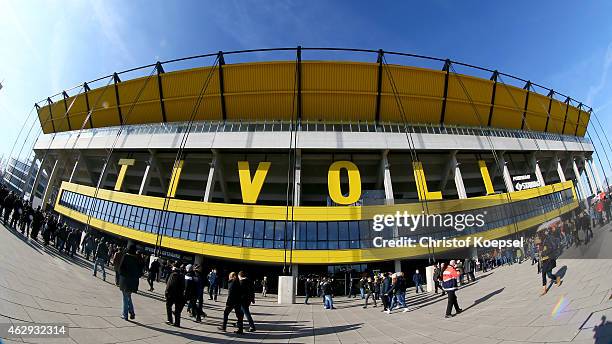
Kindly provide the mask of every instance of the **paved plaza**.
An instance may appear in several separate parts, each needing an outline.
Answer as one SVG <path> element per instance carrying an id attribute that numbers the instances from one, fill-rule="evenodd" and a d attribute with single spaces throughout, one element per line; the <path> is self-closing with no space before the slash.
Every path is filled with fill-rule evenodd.
<path id="1" fill-rule="evenodd" d="M 238 337 L 231 332 L 220 334 L 217 328 L 222 318 L 223 296 L 217 304 L 206 301 L 207 318 L 200 325 L 184 317 L 180 330 L 165 324 L 165 307 L 162 294 L 164 286 L 160 284 L 154 292 L 141 291 L 133 297 L 137 316 L 133 322 L 120 319 L 121 294 L 112 282 L 115 276 L 108 274 L 106 282 L 91 276 L 91 263 L 80 258 L 72 260 L 36 243 L 23 241 L 21 236 L 0 227 L 0 323 L 16 322 L 60 322 L 69 324 L 69 339 L 4 339 L 4 343 L 41 342 L 68 343 L 188 343 L 193 342 L 216 343 L 240 342 L 249 343 L 455 343 L 612 343 L 612 323 L 605 319 L 612 319 L 612 259 L 559 260 L 557 265 L 564 277 L 561 287 L 553 286 L 547 295 L 540 297 L 540 277 L 529 263 L 516 264 L 478 275 L 478 280 L 458 291 L 459 302 L 465 313 L 450 319 L 443 318 L 447 298 L 432 293 L 415 295 L 412 289 L 408 293 L 408 312 L 397 311 L 388 316 L 379 308 L 362 309 L 361 300 L 337 297 L 335 303 L 337 310 L 325 311 L 317 298 L 311 299 L 312 305 L 279 306 L 273 297 L 259 298 L 252 310 L 259 331 Z M 595 231 L 611 231 L 608 226 Z M 145 289 L 146 281 L 141 280 L 141 289 Z"/>

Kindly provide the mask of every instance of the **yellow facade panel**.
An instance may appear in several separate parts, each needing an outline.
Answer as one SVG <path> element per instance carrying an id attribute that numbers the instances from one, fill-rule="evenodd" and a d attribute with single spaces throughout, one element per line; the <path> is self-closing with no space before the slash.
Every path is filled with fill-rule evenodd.
<path id="1" fill-rule="evenodd" d="M 477 78 L 465 75 L 450 73 L 449 75 L 447 95 L 448 99 L 458 99 L 468 101 L 470 98 L 472 102 L 480 103 L 485 103 L 490 104 L 491 100 L 493 86 L 494 82 L 490 80 Z"/>
<path id="2" fill-rule="evenodd" d="M 563 119 L 552 118 L 552 117 L 549 119 L 548 132 L 555 133 L 560 133 L 562 132 L 563 124 Z"/>
<path id="3" fill-rule="evenodd" d="M 469 102 L 459 101 L 448 99 L 446 105 L 446 109 L 444 119 L 444 123 L 454 125 L 483 126 L 487 126 L 488 117 L 490 106 L 489 104 L 470 104 Z"/>
<path id="4" fill-rule="evenodd" d="M 207 95 L 219 93 L 218 67 L 204 67 L 161 74 L 162 88 L 165 100 L 192 96 L 197 97 L 205 87 L 203 94 Z"/>
<path id="5" fill-rule="evenodd" d="M 567 104 L 558 100 L 554 99 L 552 102 L 551 106 L 551 110 L 550 112 L 551 118 L 555 118 L 555 119 L 563 121 L 565 117 L 566 112 Z"/>
<path id="6" fill-rule="evenodd" d="M 268 120 L 290 120 L 292 112 L 291 110 L 294 97 L 292 93 L 286 93 L 266 92 L 268 93 L 244 94 L 225 94 L 225 101 L 228 120 L 243 120 L 247 121 Z"/>
<path id="7" fill-rule="evenodd" d="M 580 112 L 578 129 L 576 133 L 577 136 L 585 136 L 590 118 L 590 113 L 585 111 Z"/>
<path id="8" fill-rule="evenodd" d="M 348 92 L 361 92 L 375 94 L 377 90 L 378 64 L 372 63 L 356 63 L 338 62 L 316 61 L 308 61 L 302 63 L 302 90 L 306 92 L 313 91 Z"/>
<path id="9" fill-rule="evenodd" d="M 524 110 L 525 104 L 525 100 L 527 92 L 526 90 L 509 85 L 498 83 L 496 90 L 495 100 L 494 101 L 495 107 L 499 106 L 504 107 L 518 111 L 522 114 Z"/>
<path id="10" fill-rule="evenodd" d="M 527 111 L 538 116 L 548 117 L 548 110 L 550 98 L 544 95 L 533 92 L 529 92 L 529 98 Z"/>
<path id="11" fill-rule="evenodd" d="M 283 91 L 288 91 L 292 92 L 294 88 L 296 71 L 294 61 L 280 61 L 278 62 L 248 63 L 225 65 L 223 66 L 224 88 L 224 92 L 229 93 L 254 92 Z"/>
<path id="12" fill-rule="evenodd" d="M 121 105 L 122 104 L 132 103 L 136 101 L 143 102 L 154 100 L 159 100 L 159 94 L 157 76 L 155 75 L 151 75 L 153 76 L 124 81 L 117 84 L 119 95 Z"/>
<path id="13" fill-rule="evenodd" d="M 190 117 L 193 113 L 196 107 L 196 97 L 188 97 L 184 98 L 166 99 L 164 102 L 167 120 L 169 122 L 188 121 Z M 219 95 L 213 95 L 202 96 L 202 100 L 196 112 L 195 120 L 220 120 L 222 119 Z"/>
<path id="14" fill-rule="evenodd" d="M 376 96 L 372 95 L 333 93 L 307 93 L 303 95 L 303 119 L 314 120 L 325 119 L 329 121 L 375 121 Z"/>
<path id="15" fill-rule="evenodd" d="M 125 124 L 155 123 L 162 122 L 161 106 L 158 100 L 152 100 L 145 102 L 139 102 L 135 104 L 129 104 L 121 105 L 122 114 L 123 120 Z"/>
<path id="16" fill-rule="evenodd" d="M 563 134 L 569 135 L 573 135 L 576 131 L 576 127 L 578 123 L 578 108 L 572 106 L 568 106 L 570 107 L 567 107 L 567 114 L 565 128 Z"/>
<path id="17" fill-rule="evenodd" d="M 401 95 L 418 95 L 430 97 L 443 97 L 444 87 L 445 72 L 412 67 L 393 65 L 383 65 L 382 82 L 382 92 L 391 94 L 398 93 Z M 392 85 L 395 84 L 395 92 Z"/>
<path id="18" fill-rule="evenodd" d="M 81 128 L 90 129 L 90 124 L 88 120 L 86 123 L 84 123 L 87 116 L 87 111 L 77 113 L 73 113 L 71 110 L 71 115 L 69 118 L 70 123 L 72 130 L 80 130 Z M 84 126 L 82 125 L 85 124 Z"/>
<path id="19" fill-rule="evenodd" d="M 495 106 L 495 107 L 491 123 L 492 127 L 500 128 L 519 129 L 521 128 L 523 111 L 521 110 L 517 110 L 514 108 L 508 108 L 499 106 Z"/>
<path id="20" fill-rule="evenodd" d="M 539 131 L 544 131 L 546 124 L 547 118 L 546 114 L 527 112 L 526 116 L 525 127 L 526 130 Z M 531 100 L 531 95 L 530 98 Z"/>
<path id="21" fill-rule="evenodd" d="M 50 118 L 49 107 L 45 106 L 46 107 L 42 107 L 37 110 L 39 121 L 41 125 L 43 132 L 43 133 L 47 134 L 53 132 L 53 130 Z"/>
<path id="22" fill-rule="evenodd" d="M 92 120 L 95 127 L 101 127 L 116 126 L 120 125 L 118 113 L 116 107 L 111 107 L 113 108 L 101 109 L 97 110 L 92 113 Z"/>
<path id="23" fill-rule="evenodd" d="M 404 123 L 398 102 L 403 105 L 402 106 L 408 123 L 439 123 L 442 104 L 442 99 L 410 96 L 405 96 L 397 97 L 392 94 L 383 94 L 381 98 L 381 120 L 385 122 L 389 122 Z"/>

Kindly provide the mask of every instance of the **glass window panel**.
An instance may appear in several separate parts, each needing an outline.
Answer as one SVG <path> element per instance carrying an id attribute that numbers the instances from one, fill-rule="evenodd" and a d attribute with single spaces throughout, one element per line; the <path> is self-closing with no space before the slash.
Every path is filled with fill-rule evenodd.
<path id="1" fill-rule="evenodd" d="M 307 224 L 304 222 L 299 222 L 295 225 L 297 225 L 296 229 L 298 230 L 296 237 L 298 241 L 306 241 L 307 239 Z"/>
<path id="2" fill-rule="evenodd" d="M 209 217 L 208 219 L 207 225 L 207 229 L 206 233 L 208 237 L 208 235 L 214 236 L 216 228 L 217 217 Z"/>
<path id="3" fill-rule="evenodd" d="M 274 248 L 277 249 L 284 249 L 284 241 L 276 240 L 274 242 Z"/>
<path id="4" fill-rule="evenodd" d="M 339 249 L 349 249 L 350 246 L 349 241 L 339 241 Z"/>
<path id="5" fill-rule="evenodd" d="M 369 221 L 363 220 L 359 222 L 359 231 L 360 233 L 359 237 L 363 240 L 369 240 L 370 238 L 370 234 L 372 230 L 371 224 Z"/>
<path id="6" fill-rule="evenodd" d="M 198 230 L 197 241 L 203 241 L 205 240 L 207 221 L 208 223 L 208 217 L 206 216 L 200 216 L 200 220 L 198 226 Z"/>
<path id="7" fill-rule="evenodd" d="M 218 218 L 217 221 L 217 227 L 215 237 L 215 243 L 218 244 L 222 244 L 223 240 L 223 234 L 224 230 L 225 218 Z"/>
<path id="8" fill-rule="evenodd" d="M 306 222 L 307 226 L 307 241 L 310 241 L 315 242 L 317 239 L 317 223 L 315 222 Z"/>
<path id="9" fill-rule="evenodd" d="M 224 237 L 230 238 L 229 243 L 227 243 L 227 245 L 231 245 L 232 242 L 231 238 L 232 239 L 234 235 L 235 219 L 229 218 L 227 218 L 225 222 Z"/>
<path id="10" fill-rule="evenodd" d="M 247 239 L 252 239 L 253 237 L 253 235 L 255 223 L 253 220 L 245 220 L 244 234 L 244 238 Z"/>
<path id="11" fill-rule="evenodd" d="M 243 240 L 242 236 L 235 236 L 233 239 L 233 246 L 242 246 L 243 242 Z"/>
<path id="12" fill-rule="evenodd" d="M 339 239 L 338 222 L 328 222 L 328 237 L 329 241 L 336 241 Z"/>
<path id="13" fill-rule="evenodd" d="M 198 224 L 200 217 L 201 216 L 193 215 L 192 214 L 191 219 L 189 226 L 189 232 L 192 233 L 197 234 L 198 226 Z M 193 240 L 195 239 L 191 239 L 189 240 Z"/>
<path id="14" fill-rule="evenodd" d="M 181 213 L 177 213 L 175 216 L 174 229 L 178 231 L 181 231 L 183 227 L 183 221 L 184 215 Z"/>
<path id="15" fill-rule="evenodd" d="M 274 226 L 275 222 L 273 221 L 266 221 L 265 224 L 265 232 L 264 239 L 269 240 L 273 240 L 274 238 Z M 271 245 L 270 248 L 272 247 Z"/>
<path id="16" fill-rule="evenodd" d="M 181 230 L 187 232 L 189 231 L 191 227 L 190 223 L 192 219 L 192 215 L 186 214 L 183 217 L 182 226 Z"/>
<path id="17" fill-rule="evenodd" d="M 285 222 L 281 221 L 277 221 L 275 225 L 275 240 L 278 241 L 284 241 L 285 235 Z"/>
<path id="18" fill-rule="evenodd" d="M 197 238 L 197 233 L 193 231 L 190 231 L 188 234 L 188 238 L 186 239 L 193 241 L 195 241 Z"/>
<path id="19" fill-rule="evenodd" d="M 242 241 L 244 230 L 244 226 L 245 220 L 241 219 L 237 219 L 235 220 L 234 233 L 234 238 L 239 238 L 241 243 Z M 235 246 L 240 246 L 241 244 L 238 244 L 234 243 Z"/>
<path id="20" fill-rule="evenodd" d="M 339 235 L 339 240 L 349 240 L 349 235 L 348 222 L 340 222 L 338 223 Z"/>
<path id="21" fill-rule="evenodd" d="M 268 248 L 269 249 L 274 248 L 274 241 L 272 240 L 264 240 L 264 248 Z"/>
<path id="22" fill-rule="evenodd" d="M 318 241 L 317 244 L 317 249 L 328 249 L 328 242 L 326 241 Z"/>
<path id="23" fill-rule="evenodd" d="M 318 234 L 317 235 L 319 241 L 327 241 L 328 237 L 327 230 L 327 222 L 321 222 L 317 223 L 317 230 Z"/>
<path id="24" fill-rule="evenodd" d="M 257 220 L 256 222 L 255 220 L 254 231 L 254 239 L 263 239 L 264 235 L 264 221 L 261 221 Z"/>

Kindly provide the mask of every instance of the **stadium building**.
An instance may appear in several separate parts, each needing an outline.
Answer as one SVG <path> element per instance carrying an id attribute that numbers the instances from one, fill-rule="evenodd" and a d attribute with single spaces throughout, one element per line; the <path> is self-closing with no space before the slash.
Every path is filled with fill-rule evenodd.
<path id="1" fill-rule="evenodd" d="M 192 259 L 206 265 L 245 266 L 279 275 L 283 272 L 336 271 L 343 268 L 396 270 L 407 259 L 442 255 L 453 248 L 375 248 L 371 238 L 381 235 L 388 239 L 416 234 L 393 225 L 378 233 L 372 230 L 374 215 L 400 212 L 449 214 L 486 212 L 486 225 L 457 231 L 446 228 L 428 229 L 434 238 L 476 235 L 491 239 L 513 237 L 551 219 L 571 212 L 605 187 L 593 160 L 594 147 L 586 135 L 592 110 L 576 100 L 532 82 L 500 72 L 449 60 L 378 50 L 352 50 L 345 53 L 358 57 L 353 61 L 319 59 L 326 54 L 339 53 L 338 49 L 299 48 L 217 53 L 153 64 L 104 77 L 64 92 L 36 105 L 43 132 L 35 145 L 35 155 L 49 179 L 42 202 L 66 218 L 97 230 L 138 243 L 157 254 Z M 230 58 L 241 63 L 225 63 Z"/>

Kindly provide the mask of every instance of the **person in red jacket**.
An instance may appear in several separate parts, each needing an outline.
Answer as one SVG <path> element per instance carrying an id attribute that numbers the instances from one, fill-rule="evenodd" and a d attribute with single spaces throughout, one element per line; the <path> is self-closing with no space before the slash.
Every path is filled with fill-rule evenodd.
<path id="1" fill-rule="evenodd" d="M 458 284 L 459 274 L 456 268 L 456 264 L 455 260 L 451 260 L 447 268 L 444 270 L 442 278 L 443 282 L 442 283 L 443 289 L 447 292 L 448 296 L 448 301 L 447 305 L 445 318 L 452 317 L 452 308 L 454 307 L 456 311 L 456 314 L 460 314 L 462 311 L 459 307 L 456 296 L 455 292 L 457 289 Z"/>

